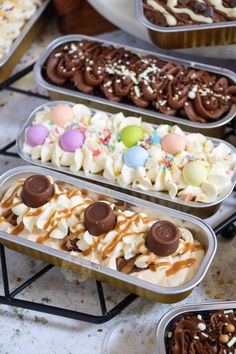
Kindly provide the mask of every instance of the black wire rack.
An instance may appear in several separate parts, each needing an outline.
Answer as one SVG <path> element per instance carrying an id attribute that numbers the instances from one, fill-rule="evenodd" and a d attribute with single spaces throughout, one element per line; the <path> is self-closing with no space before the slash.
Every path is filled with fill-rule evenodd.
<path id="1" fill-rule="evenodd" d="M 80 312 L 45 304 L 16 298 L 20 293 L 52 269 L 55 266 L 49 264 L 12 291 L 10 291 L 8 271 L 7 268 L 7 262 L 4 245 L 0 244 L 0 258 L 4 293 L 0 297 L 0 304 L 23 308 L 35 311 L 86 322 L 96 324 L 104 323 L 110 320 L 119 314 L 133 302 L 138 296 L 134 294 L 130 294 L 127 296 L 110 310 L 108 311 L 102 284 L 100 281 L 96 281 L 97 294 L 98 296 L 101 315 L 96 315 Z M 0 86 L 0 91 L 5 90 L 41 99 L 50 100 L 48 96 L 43 95 L 26 90 L 19 89 L 11 86 L 16 82 L 32 71 L 34 64 L 31 64 L 5 81 Z M 236 220 L 236 213 L 234 213 L 217 226 L 214 230 L 217 235 L 221 234 L 225 238 L 233 238 L 236 234 L 236 228 L 234 224 Z M 16 158 L 20 158 L 17 153 L 10 151 L 15 145 L 16 141 L 14 140 L 1 148 L 0 149 L 0 155 Z M 235 135 L 235 122 L 231 122 L 227 129 L 224 139 L 228 138 L 231 135 Z"/>

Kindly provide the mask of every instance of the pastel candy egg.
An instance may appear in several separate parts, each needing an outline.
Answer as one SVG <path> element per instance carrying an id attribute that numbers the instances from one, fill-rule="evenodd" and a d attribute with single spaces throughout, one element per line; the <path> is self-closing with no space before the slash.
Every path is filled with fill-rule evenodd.
<path id="1" fill-rule="evenodd" d="M 49 134 L 49 131 L 45 125 L 41 124 L 33 124 L 35 125 L 31 125 L 27 130 L 26 135 L 26 141 L 29 145 L 33 146 L 42 145 L 46 139 Z"/>
<path id="2" fill-rule="evenodd" d="M 78 130 L 69 130 L 65 132 L 64 132 L 60 138 L 60 145 L 63 150 L 67 152 L 75 152 L 75 150 L 82 147 L 85 139 L 84 135 Z"/>
<path id="3" fill-rule="evenodd" d="M 170 154 L 175 155 L 179 152 L 184 151 L 186 146 L 186 139 L 185 137 L 178 134 L 172 133 L 170 133 L 166 135 L 161 139 L 161 146 L 164 151 Z"/>
<path id="4" fill-rule="evenodd" d="M 207 170 L 202 161 L 195 160 L 197 161 L 192 161 L 188 163 L 184 166 L 183 173 L 183 177 L 185 182 L 190 185 L 195 186 L 199 186 L 206 180 L 207 176 Z"/>
<path id="5" fill-rule="evenodd" d="M 131 147 L 124 153 L 123 158 L 124 163 L 129 167 L 132 168 L 136 169 L 136 168 L 144 166 L 149 155 L 146 149 L 143 148 L 139 146 L 135 146 Z"/>
<path id="6" fill-rule="evenodd" d="M 62 127 L 66 124 L 64 123 L 69 123 L 72 121 L 73 121 L 75 115 L 73 109 L 68 105 L 64 104 L 60 104 L 54 107 L 53 107 L 50 113 L 50 118 L 53 123 L 58 125 Z"/>
<path id="7" fill-rule="evenodd" d="M 126 126 L 121 132 L 120 136 L 121 140 L 124 144 L 126 147 L 130 147 L 134 145 L 139 141 L 144 139 L 144 134 L 143 130 L 140 126 L 136 125 L 128 125 L 130 126 Z"/>

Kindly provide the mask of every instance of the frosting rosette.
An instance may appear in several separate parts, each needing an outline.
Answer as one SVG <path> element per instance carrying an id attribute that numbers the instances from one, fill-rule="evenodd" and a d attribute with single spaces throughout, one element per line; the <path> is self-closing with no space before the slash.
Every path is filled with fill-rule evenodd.
<path id="1" fill-rule="evenodd" d="M 181 285 L 192 279 L 197 272 L 205 255 L 204 247 L 187 228 L 179 227 L 167 221 L 161 221 L 149 216 L 144 212 L 139 212 L 136 207 L 121 206 L 120 203 L 103 196 L 103 199 L 95 193 L 87 190 L 81 190 L 76 187 L 65 182 L 54 180 L 51 176 L 32 175 L 27 178 L 22 178 L 6 190 L 0 201 L 0 230 L 62 251 L 69 252 L 73 255 L 136 277 L 165 287 L 173 287 Z M 177 248 L 173 249 L 167 256 L 160 256 L 151 250 L 147 242 L 147 236 L 152 226 L 161 222 L 161 233 L 173 233 L 177 241 Z M 156 237 L 160 237 L 157 245 L 165 250 L 166 246 L 157 231 Z"/>
<path id="2" fill-rule="evenodd" d="M 54 107 L 47 106 L 36 113 L 35 118 L 31 126 L 26 129 L 26 137 L 23 147 L 23 152 L 28 155 L 34 160 L 39 160 L 52 163 L 58 167 L 64 166 L 69 168 L 75 174 L 81 171 L 87 174 L 97 174 L 115 182 L 124 187 L 131 187 L 145 191 L 162 192 L 168 193 L 171 198 L 179 197 L 183 200 L 207 203 L 215 202 L 219 195 L 231 186 L 235 169 L 236 157 L 232 148 L 222 141 L 215 142 L 199 133 L 186 134 L 177 126 L 164 125 L 154 126 L 136 117 L 126 117 L 121 113 L 110 115 L 99 111 L 92 113 L 87 106 L 79 104 L 69 106 L 73 113 L 73 121 L 65 121 L 64 125 L 55 123 L 50 119 Z M 27 140 L 28 130 L 35 126 L 41 129 L 43 125 L 48 133 L 44 138 L 44 142 L 35 146 L 35 139 L 31 144 Z M 69 135 L 70 146 L 75 146 L 74 150 L 69 151 L 61 142 L 64 135 Z M 74 131 L 78 134 L 67 134 Z"/>

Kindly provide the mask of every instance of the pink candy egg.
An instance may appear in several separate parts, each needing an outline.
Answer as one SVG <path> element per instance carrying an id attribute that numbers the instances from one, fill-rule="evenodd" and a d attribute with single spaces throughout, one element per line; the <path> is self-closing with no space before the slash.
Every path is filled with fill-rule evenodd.
<path id="1" fill-rule="evenodd" d="M 72 108 L 68 105 L 64 104 L 60 104 L 51 109 L 50 118 L 53 123 L 58 125 L 62 127 L 66 124 L 64 123 L 69 123 L 73 121 L 74 117 L 74 112 Z"/>
<path id="2" fill-rule="evenodd" d="M 161 139 L 161 146 L 164 151 L 172 155 L 176 155 L 177 153 L 182 151 L 185 150 L 186 145 L 186 141 L 185 137 L 178 134 L 172 133 L 170 133 L 166 135 Z"/>

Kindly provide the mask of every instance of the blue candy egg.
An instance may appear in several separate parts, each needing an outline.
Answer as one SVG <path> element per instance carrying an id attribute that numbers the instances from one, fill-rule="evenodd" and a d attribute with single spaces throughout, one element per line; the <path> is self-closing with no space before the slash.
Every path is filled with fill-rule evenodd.
<path id="1" fill-rule="evenodd" d="M 131 147 L 124 153 L 123 158 L 124 163 L 129 167 L 132 168 L 136 169 L 136 168 L 144 166 L 149 155 L 146 149 L 136 145 Z"/>

